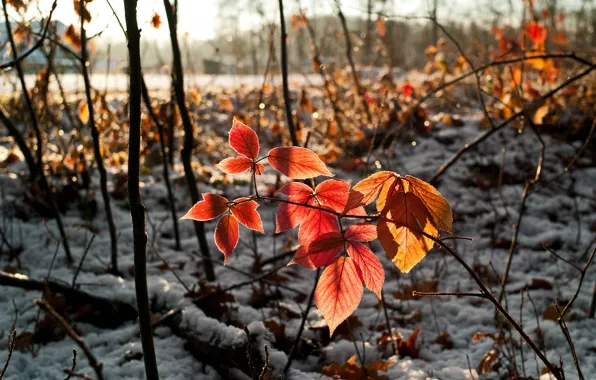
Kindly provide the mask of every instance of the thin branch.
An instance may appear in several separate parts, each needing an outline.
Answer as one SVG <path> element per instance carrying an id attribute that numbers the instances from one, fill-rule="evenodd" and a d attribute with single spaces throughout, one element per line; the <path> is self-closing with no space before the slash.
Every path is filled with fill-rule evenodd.
<path id="1" fill-rule="evenodd" d="M 281 29 L 281 63 L 283 87 L 283 93 L 287 120 L 291 141 L 293 146 L 300 146 L 299 142 L 297 138 L 296 130 L 294 124 L 291 106 L 291 102 L 289 90 L 288 77 L 287 48 L 287 37 L 284 12 L 283 0 L 278 0 Z"/>
<path id="2" fill-rule="evenodd" d="M 7 70 L 13 68 L 42 46 L 47 36 L 51 22 L 54 11 L 57 5 L 57 0 L 54 0 L 53 4 L 44 28 L 40 38 L 35 44 L 24 53 L 19 56 L 15 57 L 13 56 L 13 60 L 0 65 L 0 70 Z"/>
<path id="3" fill-rule="evenodd" d="M 321 270 L 322 269 L 318 268 L 316 274 L 315 279 L 312 290 L 309 296 L 307 303 L 307 308 L 303 313 L 302 318 L 297 335 L 289 355 L 288 360 L 285 367 L 284 366 L 283 374 L 287 374 L 287 373 L 291 367 L 293 359 L 297 352 L 298 347 L 301 341 L 301 336 L 304 329 L 305 323 L 311 308 L 313 304 L 315 292 L 317 286 L 320 278 Z"/>
<path id="4" fill-rule="evenodd" d="M 79 346 L 86 356 L 89 363 L 97 375 L 98 380 L 103 380 L 102 363 L 98 362 L 94 355 L 88 347 L 85 342 L 77 333 L 69 323 L 59 314 L 56 311 L 49 303 L 44 300 L 38 300 L 34 301 L 39 308 L 50 315 L 59 322 L 62 328 L 73 341 Z"/>
<path id="5" fill-rule="evenodd" d="M 145 207 L 143 203 L 139 187 L 141 128 L 141 67 L 140 44 L 140 32 L 137 20 L 137 0 L 126 0 L 125 4 L 125 16 L 128 38 L 129 68 L 129 150 L 128 173 L 128 196 L 132 219 L 133 233 L 135 279 L 135 286 L 139 319 L 140 331 L 146 375 L 148 380 L 158 380 L 159 378 L 152 331 L 148 294 L 146 260 L 146 250 L 147 238 L 145 222 Z"/>

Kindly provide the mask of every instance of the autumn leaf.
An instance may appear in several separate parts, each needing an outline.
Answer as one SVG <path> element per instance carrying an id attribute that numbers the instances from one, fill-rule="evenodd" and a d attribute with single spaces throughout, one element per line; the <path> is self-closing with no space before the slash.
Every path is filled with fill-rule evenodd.
<path id="1" fill-rule="evenodd" d="M 306 179 L 315 177 L 321 175 L 331 177 L 334 175 L 326 168 L 326 166 L 315 153 L 308 149 L 300 147 L 282 147 L 272 149 L 268 155 L 268 160 L 272 167 L 279 172 L 293 179 Z"/>
<path id="2" fill-rule="evenodd" d="M 83 17 L 85 22 L 90 22 L 91 20 L 91 15 L 87 9 L 85 3 L 89 2 L 91 1 L 84 1 L 83 12 Z M 73 6 L 76 14 L 80 17 L 81 17 L 81 1 L 79 0 L 73 0 Z"/>
<path id="3" fill-rule="evenodd" d="M 83 124 L 87 124 L 89 121 L 90 116 L 89 112 L 89 108 L 87 103 L 88 102 L 84 101 L 79 104 L 77 112 L 80 119 Z"/>
<path id="4" fill-rule="evenodd" d="M 76 31 L 74 25 L 72 24 L 65 30 L 64 35 L 64 39 L 67 43 L 71 45 L 77 49 L 81 49 L 81 41 L 80 37 Z"/>
<path id="5" fill-rule="evenodd" d="M 539 23 L 532 21 L 526 25 L 525 30 L 528 36 L 533 42 L 536 46 L 541 46 L 545 43 L 547 36 L 547 31 L 545 27 Z"/>
<path id="6" fill-rule="evenodd" d="M 380 293 L 382 289 L 384 281 L 384 271 L 380 261 L 376 255 L 365 245 L 357 241 L 348 241 L 346 245 L 349 256 L 353 259 L 361 280 L 365 286 L 376 294 L 380 300 L 381 296 Z"/>
<path id="7" fill-rule="evenodd" d="M 258 157 L 260 148 L 257 134 L 249 127 L 235 118 L 234 118 L 232 127 L 229 133 L 229 145 L 238 153 L 254 160 Z"/>
<path id="8" fill-rule="evenodd" d="M 241 173 L 252 168 L 253 162 L 250 158 L 243 156 L 236 157 L 226 158 L 216 165 L 219 169 L 228 174 L 236 174 Z"/>
<path id="9" fill-rule="evenodd" d="M 347 211 L 356 208 L 356 207 L 368 205 L 376 199 L 384 185 L 388 182 L 395 181 L 397 177 L 395 173 L 388 171 L 381 171 L 376 173 L 357 183 L 350 192 L 345 209 Z"/>
<path id="10" fill-rule="evenodd" d="M 414 91 L 414 89 L 410 82 L 406 80 L 404 84 L 402 84 L 399 88 L 400 92 L 402 92 L 405 97 L 410 97 L 413 95 Z"/>
<path id="11" fill-rule="evenodd" d="M 385 375 L 379 375 L 378 372 L 386 372 L 391 364 L 394 363 L 390 361 L 378 360 L 363 366 L 356 362 L 357 355 L 355 353 L 347 362 L 342 365 L 333 362 L 331 365 L 323 367 L 322 372 L 325 375 L 333 378 L 337 378 L 347 380 L 359 380 L 363 379 L 374 380 L 389 380 L 390 378 Z"/>
<path id="12" fill-rule="evenodd" d="M 344 234 L 345 239 L 348 240 L 365 242 L 372 241 L 377 239 L 377 235 L 376 226 L 370 223 L 359 223 L 350 226 L 347 228 Z"/>
<path id="13" fill-rule="evenodd" d="M 281 203 L 276 214 L 276 233 L 278 233 L 293 228 L 301 223 L 308 214 L 308 208 L 300 205 L 304 204 L 308 205 L 312 205 L 313 203 L 314 192 L 312 188 L 300 182 L 292 182 L 287 184 L 279 190 L 279 192 L 288 196 L 288 202 Z"/>
<path id="14" fill-rule="evenodd" d="M 334 232 L 339 231 L 339 225 L 335 215 L 320 209 L 314 208 L 307 208 L 307 212 L 306 216 L 300 225 L 298 233 L 298 240 L 301 245 L 308 245 L 320 236 L 330 232 Z"/>
<path id="15" fill-rule="evenodd" d="M 162 23 L 160 15 L 156 12 L 154 12 L 150 22 L 152 25 L 154 29 L 159 29 L 159 28 Z"/>
<path id="16" fill-rule="evenodd" d="M 349 258 L 340 257 L 332 264 L 326 267 L 321 276 L 315 292 L 315 300 L 317 305 L 329 327 L 331 336 L 339 324 L 352 314 L 356 309 L 359 303 L 363 293 L 363 287 L 355 267 L 353 260 Z"/>
<path id="17" fill-rule="evenodd" d="M 380 35 L 378 36 L 384 37 L 386 34 L 386 27 L 385 23 L 383 19 L 379 17 L 376 21 L 376 25 L 377 33 Z"/>
<path id="18" fill-rule="evenodd" d="M 7 4 L 11 5 L 12 7 L 18 11 L 19 11 L 22 9 L 24 11 L 26 11 L 29 5 L 28 1 L 20 0 L 7 0 Z"/>
<path id="19" fill-rule="evenodd" d="M 335 260 L 337 256 L 344 248 L 344 239 L 342 235 L 339 231 L 334 231 L 323 234 L 309 244 L 303 254 L 307 257 L 303 260 L 308 260 L 312 265 L 306 266 L 309 267 L 317 268 L 331 264 Z M 293 260 L 303 261 L 302 257 L 295 258 L 287 265 L 293 264 Z"/>
<path id="20" fill-rule="evenodd" d="M 234 200 L 234 204 L 230 208 L 231 212 L 241 224 L 245 225 L 247 228 L 264 233 L 262 222 L 260 216 L 256 210 L 258 208 L 259 204 L 253 200 L 248 200 L 248 198 L 239 198 Z"/>
<path id="21" fill-rule="evenodd" d="M 433 247 L 434 243 L 430 238 L 423 235 L 420 230 L 433 237 L 439 236 L 436 228 L 431 222 L 429 213 L 421 200 L 412 193 L 399 192 L 390 199 L 386 207 L 387 213 L 378 221 L 377 231 L 381 244 L 388 256 L 402 272 L 409 272 L 426 254 Z"/>
<path id="22" fill-rule="evenodd" d="M 452 222 L 453 218 L 451 208 L 446 199 L 431 185 L 426 182 L 414 177 L 408 175 L 404 178 L 409 184 L 409 190 L 420 199 L 426 208 L 430 216 L 432 221 L 437 228 L 448 232 L 452 232 Z"/>
<path id="23" fill-rule="evenodd" d="M 196 203 L 181 219 L 192 219 L 198 221 L 207 221 L 215 218 L 228 210 L 228 200 L 225 198 L 215 194 L 207 193 L 203 195 L 203 200 Z"/>
<path id="24" fill-rule="evenodd" d="M 218 248 L 224 255 L 224 264 L 226 264 L 237 244 L 239 237 L 239 227 L 237 219 L 232 215 L 227 214 L 227 215 L 222 216 L 218 222 L 215 231 L 215 242 Z"/>

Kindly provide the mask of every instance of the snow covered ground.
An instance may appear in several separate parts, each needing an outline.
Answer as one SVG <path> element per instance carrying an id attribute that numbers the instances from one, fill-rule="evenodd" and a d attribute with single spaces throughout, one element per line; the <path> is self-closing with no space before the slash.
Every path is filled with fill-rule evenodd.
<path id="1" fill-rule="evenodd" d="M 376 242 L 373 246 L 386 269 L 385 294 L 391 326 L 406 338 L 419 327 L 420 358 L 392 357 L 389 348 L 380 348 L 377 341 L 386 330 L 384 314 L 376 296 L 367 290 L 351 322 L 358 349 L 368 363 L 381 359 L 393 362 L 383 374 L 390 379 L 478 379 L 477 365 L 495 343 L 489 338 L 473 341 L 475 333 L 498 333 L 490 302 L 473 297 L 453 297 L 404 299 L 407 294 L 432 280 L 438 281 L 438 291 L 477 291 L 473 280 L 447 253 L 435 249 L 407 275 L 400 274 Z M 557 322 L 543 318 L 543 313 L 557 298 L 562 305 L 575 293 L 579 279 L 578 271 L 541 248 L 542 241 L 582 268 L 595 235 L 596 211 L 596 169 L 590 159 L 581 157 L 575 170 L 528 197 L 507 287 L 507 304 L 513 316 L 536 342 L 539 322 L 549 360 L 557 364 L 562 360 L 568 380 L 577 377 L 568 345 Z M 499 291 L 490 263 L 500 275 L 504 270 L 524 185 L 524 176 L 529 176 L 539 159 L 540 145 L 533 133 L 506 128 L 461 158 L 441 179 L 438 189 L 451 204 L 455 215 L 454 235 L 470 237 L 473 241 L 449 241 L 475 270 L 483 273 L 492 291 Z M 269 350 L 269 363 L 277 379 L 288 358 L 280 346 L 292 343 L 301 323 L 300 312 L 305 309 L 316 272 L 295 265 L 278 270 L 280 284 L 293 288 L 265 286 L 265 295 L 280 293 L 281 297 L 263 297 L 257 284 L 231 290 L 235 300 L 225 302 L 226 311 L 216 320 L 195 306 L 178 280 L 149 251 L 149 285 L 152 305 L 157 317 L 171 309 L 182 309 L 183 327 L 231 351 L 245 342 L 244 324 Z M 119 237 L 120 266 L 125 276 L 119 279 L 105 272 L 109 259 L 109 236 L 97 183 L 94 184 L 98 215 L 91 223 L 101 230 L 91 246 L 77 282 L 84 291 L 134 305 L 134 280 L 129 271 L 133 264 L 130 214 L 121 200 L 112 203 Z M 163 205 L 167 197 L 159 166 L 143 177 L 143 196 L 151 221 L 147 228 L 149 240 L 187 285 L 196 284 L 202 271 L 196 238 L 190 221 L 180 221 L 183 251 L 175 251 L 169 209 Z M 376 157 L 382 168 L 426 179 L 466 142 L 483 132 L 478 126 L 479 112 L 463 113 L 464 127 L 440 125 L 428 136 L 398 143 L 394 159 L 383 153 Z M 46 277 L 56 246 L 39 217 L 19 218 L 26 209 L 21 181 L 15 175 L 1 174 L 0 185 L 5 195 L 2 199 L 3 229 L 9 226 L 11 242 L 24 246 L 20 257 L 23 267 L 17 271 L 37 280 Z M 141 379 L 144 372 L 138 328 L 133 320 L 111 330 L 76 321 L 75 327 L 103 366 L 105 379 Z M 311 308 L 303 336 L 311 347 L 294 359 L 289 379 L 320 379 L 323 365 L 346 362 L 356 352 L 348 333 L 337 332 L 327 345 L 328 334 L 321 315 L 315 307 Z M 73 341 L 67 338 L 35 347 L 36 354 L 15 350 L 4 379 L 64 379 L 63 369 L 71 367 Z M 199 361 L 185 349 L 185 341 L 166 327 L 158 327 L 154 334 L 160 374 L 163 379 L 221 379 L 211 360 Z M 566 319 L 585 378 L 596 372 L 596 320 L 588 317 L 596 273 L 592 266 L 587 273 L 579 295 Z M 6 362 L 9 331 L 18 309 L 17 332 L 33 331 L 37 311 L 32 302 L 42 294 L 4 286 L 0 294 L 0 363 Z M 241 226 L 241 242 L 226 266 L 215 265 L 217 281 L 223 289 L 248 280 L 254 260 L 252 233 Z M 547 147 L 542 180 L 547 181 L 564 170 L 564 159 L 573 157 L 581 142 L 570 145 L 543 135 Z M 280 253 L 287 236 L 273 236 L 275 204 L 259 207 L 267 235 L 256 237 L 259 254 L 266 260 Z M 71 206 L 64 218 L 76 264 L 83 254 L 92 233 L 75 227 L 82 223 L 79 210 Z M 520 376 L 538 377 L 537 371 L 545 367 L 514 331 L 516 362 Z M 69 284 L 77 267 L 67 267 L 60 247 L 51 277 Z M 183 181 L 177 178 L 175 191 L 179 216 L 191 206 Z M 247 183 L 240 178 L 222 189 L 228 198 L 247 194 Z M 223 258 L 213 242 L 214 221 L 207 224 L 212 255 L 221 262 Z M 95 376 L 79 348 L 77 371 Z M 267 328 L 276 324 L 285 328 L 286 342 L 279 342 Z M 534 282 L 529 292 L 537 309 L 537 319 L 526 294 L 520 311 L 521 290 Z M 358 174 L 332 169 L 337 177 L 355 182 Z M 502 195 L 495 183 L 503 159 Z M 289 257 L 263 267 L 265 271 L 287 264 Z M 272 184 L 275 178 L 270 168 L 260 183 Z M 500 355 L 502 376 L 509 361 Z M 200 183 L 200 192 L 213 191 L 209 185 Z M 48 220 L 48 228 L 57 231 L 54 220 Z M 500 378 L 495 371 L 482 378 Z M 450 339 L 436 341 L 446 332 Z M 6 267 L 6 256 L 1 257 L 1 266 Z M 246 379 L 238 370 L 233 375 Z"/>

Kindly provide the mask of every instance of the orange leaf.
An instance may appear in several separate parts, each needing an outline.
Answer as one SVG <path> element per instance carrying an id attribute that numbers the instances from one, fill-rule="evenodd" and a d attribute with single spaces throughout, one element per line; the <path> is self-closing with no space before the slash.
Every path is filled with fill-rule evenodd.
<path id="1" fill-rule="evenodd" d="M 312 178 L 320 175 L 332 177 L 333 175 L 326 167 L 325 165 L 315 153 L 308 149 L 299 147 L 283 147 L 272 149 L 268 155 L 268 160 L 272 167 L 281 173 L 293 179 L 303 179 Z"/>
<path id="2" fill-rule="evenodd" d="M 232 127 L 229 133 L 229 144 L 236 152 L 249 158 L 256 159 L 259 153 L 260 148 L 257 134 L 249 127 L 235 118 L 234 118 Z"/>
<path id="3" fill-rule="evenodd" d="M 150 22 L 151 22 L 152 25 L 154 29 L 159 29 L 159 28 L 162 23 L 160 15 L 156 12 L 154 12 L 154 14 Z"/>
<path id="4" fill-rule="evenodd" d="M 345 210 L 346 211 L 360 206 L 364 206 L 369 204 L 376 199 L 383 186 L 388 181 L 393 180 L 398 177 L 395 173 L 387 171 L 382 171 L 371 175 L 354 186 L 350 192 Z"/>
<path id="5" fill-rule="evenodd" d="M 386 35 L 386 26 L 384 21 L 382 18 L 378 18 L 376 21 L 376 25 L 377 33 L 382 37 Z"/>
<path id="6" fill-rule="evenodd" d="M 250 229 L 264 233 L 261 218 L 259 214 L 256 210 L 260 204 L 252 200 L 247 200 L 247 198 L 239 198 L 233 201 L 236 202 L 241 202 L 230 207 L 231 212 L 237 219 L 241 223 Z"/>
<path id="7" fill-rule="evenodd" d="M 349 241 L 347 244 L 347 251 L 349 255 L 354 261 L 355 266 L 359 272 L 361 279 L 365 286 L 376 294 L 381 299 L 380 293 L 384 282 L 384 271 L 380 261 L 368 247 L 359 242 L 353 241 Z"/>
<path id="8" fill-rule="evenodd" d="M 431 222 L 429 213 L 421 200 L 412 193 L 400 193 L 396 194 L 390 199 L 386 208 L 387 212 L 384 218 L 380 219 L 377 225 L 377 230 L 380 242 L 388 256 L 402 272 L 408 272 L 420 261 L 433 246 L 434 242 L 419 232 L 422 231 L 434 237 L 438 236 L 438 231 Z"/>
<path id="9" fill-rule="evenodd" d="M 215 229 L 214 236 L 215 234 L 215 242 L 218 248 L 224 255 L 224 264 L 226 264 L 237 244 L 239 237 L 239 227 L 237 219 L 232 215 L 226 214 L 220 218 Z"/>
<path id="10" fill-rule="evenodd" d="M 213 219 L 222 214 L 228 210 L 227 199 L 215 194 L 207 193 L 202 195 L 204 200 L 196 203 L 181 219 L 191 219 L 199 221 L 205 221 Z"/>
<path id="11" fill-rule="evenodd" d="M 449 204 L 445 198 L 431 185 L 426 182 L 414 177 L 408 175 L 404 178 L 409 182 L 409 191 L 418 197 L 426 207 L 432 221 L 437 228 L 448 232 L 452 232 L 452 212 Z"/>
<path id="12" fill-rule="evenodd" d="M 223 159 L 220 163 L 216 165 L 219 169 L 228 174 L 236 174 L 244 172 L 252 167 L 252 161 L 250 158 L 243 156 L 236 157 Z"/>
<path id="13" fill-rule="evenodd" d="M 363 287 L 356 270 L 353 259 L 341 257 L 332 264 L 326 267 L 321 276 L 315 292 L 315 300 L 317 305 L 329 327 L 331 337 L 336 327 L 355 311 L 359 303 L 363 293 Z"/>
<path id="14" fill-rule="evenodd" d="M 78 115 L 80 119 L 83 124 L 87 124 L 89 121 L 90 116 L 88 104 L 85 100 L 79 104 L 78 111 Z"/>

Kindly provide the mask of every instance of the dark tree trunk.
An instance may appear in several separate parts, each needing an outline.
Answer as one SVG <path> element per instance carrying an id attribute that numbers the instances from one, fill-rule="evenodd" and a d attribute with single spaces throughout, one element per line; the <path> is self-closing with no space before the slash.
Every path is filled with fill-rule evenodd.
<path id="1" fill-rule="evenodd" d="M 164 0 L 164 4 L 169 27 L 171 40 L 174 66 L 173 71 L 173 82 L 176 100 L 185 131 L 183 147 L 181 154 L 184 170 L 189 191 L 193 204 L 199 202 L 199 194 L 197 189 L 195 176 L 191 164 L 191 158 L 193 146 L 193 137 L 194 127 L 189 114 L 185 101 L 183 71 L 180 50 L 177 37 L 177 10 L 170 4 L 169 0 Z M 203 263 L 207 280 L 214 281 L 215 277 L 213 266 L 210 258 L 209 247 L 205 236 L 204 222 L 193 222 L 201 253 L 204 257 Z"/>
<path id="2" fill-rule="evenodd" d="M 148 295 L 146 265 L 146 250 L 147 238 L 145 222 L 145 208 L 142 200 L 139 186 L 141 125 L 141 72 L 140 33 L 137 21 L 137 0 L 124 0 L 125 15 L 128 40 L 129 62 L 129 86 L 130 90 L 129 111 L 129 150 L 128 173 L 128 195 L 132 219 L 134 254 L 135 282 L 140 331 L 147 380 L 158 380 L 159 378 L 154 346 Z"/>

